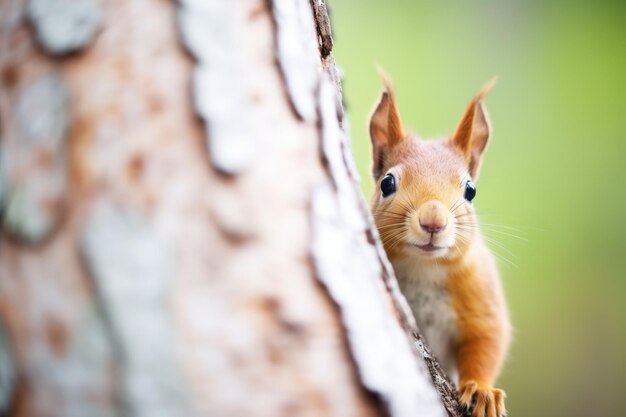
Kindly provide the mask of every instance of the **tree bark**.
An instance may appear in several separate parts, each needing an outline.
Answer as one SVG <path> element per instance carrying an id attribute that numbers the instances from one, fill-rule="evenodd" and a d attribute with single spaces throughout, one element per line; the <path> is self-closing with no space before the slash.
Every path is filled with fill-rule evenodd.
<path id="1" fill-rule="evenodd" d="M 332 38 L 324 0 L 159 1 L 153 0 L 18 0 L 0 2 L 0 413 L 16 416 L 280 416 L 458 416 L 455 393 L 417 336 L 414 321 L 401 294 L 357 186 L 358 179 L 343 125 L 340 84 L 332 55 Z"/>

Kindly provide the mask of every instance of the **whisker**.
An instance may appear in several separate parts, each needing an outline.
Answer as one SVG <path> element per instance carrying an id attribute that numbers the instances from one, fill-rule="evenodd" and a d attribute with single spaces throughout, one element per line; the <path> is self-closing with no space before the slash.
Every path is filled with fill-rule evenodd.
<path id="1" fill-rule="evenodd" d="M 462 206 L 465 201 L 463 198 L 459 198 L 453 205 L 453 207 L 449 209 L 451 213 L 454 214 L 455 211 Z"/>
<path id="2" fill-rule="evenodd" d="M 521 234 L 525 234 L 525 232 L 519 229 L 505 225 L 500 224 L 486 223 L 475 224 L 464 221 L 456 221 L 455 223 L 458 225 L 460 225 L 473 228 L 477 230 L 482 229 L 486 233 L 497 233 L 497 234 L 517 239 L 521 241 L 528 242 L 528 239 L 524 237 L 507 231 L 497 230 L 503 228 L 507 230 L 511 230 Z M 463 215 L 455 217 L 456 220 L 460 217 L 464 217 Z"/>
<path id="3" fill-rule="evenodd" d="M 398 200 L 398 202 L 397 202 L 400 206 L 406 213 L 413 211 L 416 208 L 410 200 L 407 201 L 405 200 Z M 407 214 L 406 214 L 407 216 L 409 215 Z"/>
<path id="4" fill-rule="evenodd" d="M 470 243 L 471 239 L 465 234 L 474 229 L 459 227 L 455 233 L 455 237 L 462 243 Z M 495 248 L 491 248 L 491 251 L 496 258 L 512 266 L 517 268 L 519 266 L 517 264 L 501 253 Z M 509 254 L 514 258 L 516 258 L 516 255 L 503 245 L 492 238 L 484 236 L 482 237 L 489 243 L 496 246 L 498 249 L 503 250 Z"/>
<path id="5" fill-rule="evenodd" d="M 492 253 L 500 260 L 505 262 L 511 266 L 518 268 L 518 265 L 514 262 L 508 259 L 508 258 L 501 254 L 496 251 L 492 250 Z"/>
<path id="6" fill-rule="evenodd" d="M 385 221 L 383 220 L 392 221 L 404 221 L 408 218 L 407 217 L 391 215 L 386 215 L 382 214 L 384 215 L 377 215 L 377 220 L 378 220 Z"/>
<path id="7" fill-rule="evenodd" d="M 393 229 L 387 230 L 383 230 L 381 233 L 381 239 L 383 243 L 387 243 L 392 240 L 399 235 L 406 232 L 401 228 L 395 228 Z"/>
<path id="8" fill-rule="evenodd" d="M 481 221 L 481 225 L 495 227 L 497 227 L 514 231 L 522 233 L 526 233 L 524 230 L 519 228 L 507 225 L 502 224 L 488 223 L 482 223 Z M 542 229 L 537 229 L 540 230 Z"/>
<path id="9" fill-rule="evenodd" d="M 388 246 L 389 251 L 396 247 L 399 243 L 403 241 L 406 236 L 406 230 L 402 230 L 394 234 L 391 234 L 384 242 L 385 246 Z"/>
<path id="10" fill-rule="evenodd" d="M 523 237 L 510 233 L 493 229 L 483 228 L 487 235 L 487 233 L 496 233 L 500 235 L 517 239 L 524 242 L 528 242 L 529 241 L 527 238 Z"/>
<path id="11" fill-rule="evenodd" d="M 399 213 L 389 210 L 378 210 L 374 212 L 373 213 L 373 214 L 378 215 L 393 215 L 403 217 L 407 217 L 409 216 L 405 213 Z"/>
<path id="12" fill-rule="evenodd" d="M 517 259 L 517 256 L 510 250 L 505 246 L 499 242 L 492 238 L 491 238 L 484 236 L 482 237 L 488 242 L 497 246 L 508 253 L 510 255 L 514 258 Z"/>
<path id="13" fill-rule="evenodd" d="M 406 224 L 403 222 L 399 222 L 401 223 L 386 224 L 379 226 L 376 227 L 380 230 L 382 229 L 395 228 L 393 227 L 398 228 L 403 226 Z"/>
<path id="14" fill-rule="evenodd" d="M 390 247 L 390 250 L 394 249 L 396 247 L 402 242 L 404 242 L 405 238 L 406 235 L 404 234 L 398 238 Z"/>

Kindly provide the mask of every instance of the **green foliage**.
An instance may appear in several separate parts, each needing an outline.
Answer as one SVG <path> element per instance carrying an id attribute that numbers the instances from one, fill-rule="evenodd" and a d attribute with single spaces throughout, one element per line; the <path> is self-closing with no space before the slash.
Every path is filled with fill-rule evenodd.
<path id="1" fill-rule="evenodd" d="M 626 5 L 622 2 L 529 2 L 499 1 L 457 2 L 331 0 L 336 57 L 345 74 L 345 97 L 352 130 L 352 141 L 367 200 L 372 189 L 367 118 L 381 89 L 375 65 L 382 65 L 394 80 L 405 125 L 426 138 L 451 134 L 472 94 L 489 78 L 499 74 L 499 82 L 486 101 L 495 132 L 482 169 L 475 202 L 493 249 L 502 258 L 501 267 L 515 329 L 514 345 L 499 384 L 509 393 L 507 403 L 511 416 L 623 416 L 621 397 L 626 374 L 624 347 L 626 343 L 626 208 L 626 177 L 624 165 L 626 154 Z"/>

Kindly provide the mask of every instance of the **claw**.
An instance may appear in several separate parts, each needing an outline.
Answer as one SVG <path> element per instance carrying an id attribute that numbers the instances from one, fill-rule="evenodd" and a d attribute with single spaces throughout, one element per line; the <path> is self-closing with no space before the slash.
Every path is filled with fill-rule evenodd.
<path id="1" fill-rule="evenodd" d="M 471 412 L 472 417 L 503 417 L 507 414 L 504 405 L 504 399 L 507 395 L 502 390 L 487 386 L 480 386 L 474 381 L 468 381 L 462 385 L 459 391 L 460 396 L 459 400 L 461 405 L 467 410 Z"/>
<path id="2" fill-rule="evenodd" d="M 485 417 L 485 412 L 489 402 L 488 394 L 483 392 L 479 391 L 476 394 L 476 406 L 474 407 L 473 416 L 476 417 Z"/>
<path id="3" fill-rule="evenodd" d="M 504 403 L 504 398 L 506 398 L 506 394 L 503 390 L 499 389 L 493 389 L 494 399 L 495 404 L 496 408 L 496 414 L 498 417 L 502 417 L 506 416 L 506 409 Z"/>
<path id="4" fill-rule="evenodd" d="M 466 409 L 470 409 L 474 398 L 474 394 L 477 392 L 478 386 L 475 382 L 471 381 L 466 384 L 462 387 L 460 391 L 460 401 L 461 405 L 465 407 Z"/>

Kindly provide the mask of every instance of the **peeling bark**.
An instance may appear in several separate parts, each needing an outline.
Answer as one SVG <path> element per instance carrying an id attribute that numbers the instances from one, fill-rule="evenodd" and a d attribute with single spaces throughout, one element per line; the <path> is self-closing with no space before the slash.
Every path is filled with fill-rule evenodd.
<path id="1" fill-rule="evenodd" d="M 312 122 L 317 119 L 314 96 L 319 83 L 319 69 L 320 63 L 317 52 L 317 43 L 314 35 L 315 31 L 313 12 L 309 3 L 305 0 L 271 0 L 272 10 L 272 15 L 276 25 L 276 42 L 277 56 L 287 88 L 291 102 L 299 116 L 306 122 Z"/>
<path id="2" fill-rule="evenodd" d="M 259 151 L 258 144 L 254 139 L 255 133 L 264 120 L 257 120 L 261 114 L 257 109 L 261 104 L 259 98 L 255 99 L 256 57 L 252 52 L 241 47 L 240 37 L 255 36 L 256 25 L 249 24 L 253 17 L 236 2 L 222 1 L 199 2 L 194 0 L 181 0 L 178 15 L 183 44 L 195 57 L 197 64 L 194 69 L 193 90 L 194 103 L 197 114 L 206 122 L 207 144 L 212 165 L 217 169 L 228 174 L 235 174 L 241 172 L 251 164 Z M 242 124 L 242 115 L 246 115 L 246 121 Z"/>
<path id="3" fill-rule="evenodd" d="M 55 55 L 78 51 L 88 45 L 98 29 L 101 22 L 101 8 L 98 0 L 28 0 L 28 15 L 40 44 L 48 53 Z"/>
<path id="4" fill-rule="evenodd" d="M 324 0 L 247 0 L 236 2 L 182 0 L 175 2 L 69 0 L 0 2 L 0 324 L 0 409 L 14 416 L 218 415 L 231 416 L 443 416 L 455 416 L 454 392 L 426 348 L 414 343 L 415 324 L 391 269 L 360 191 L 345 127 L 339 75 L 332 56 L 332 38 Z"/>
<path id="5" fill-rule="evenodd" d="M 16 106 L 12 115 L 16 125 L 15 136 L 7 135 L 7 155 L 13 155 L 6 162 L 4 183 L 12 184 L 7 193 L 5 220 L 6 229 L 18 238 L 33 243 L 37 242 L 46 237 L 59 222 L 67 192 L 67 181 L 65 169 L 65 145 L 69 123 L 68 94 L 64 79 L 56 72 L 52 71 L 42 75 L 27 84 L 18 95 Z"/>

